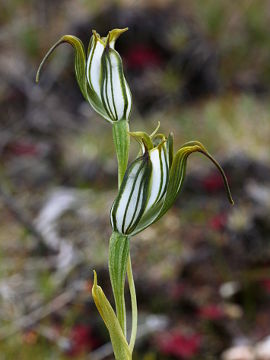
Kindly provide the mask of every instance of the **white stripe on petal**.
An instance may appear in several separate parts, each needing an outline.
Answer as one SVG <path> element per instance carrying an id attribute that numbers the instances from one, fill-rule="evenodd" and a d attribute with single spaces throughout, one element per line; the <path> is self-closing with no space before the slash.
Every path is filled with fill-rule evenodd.
<path id="1" fill-rule="evenodd" d="M 138 215 L 141 209 L 142 202 L 140 198 L 140 194 L 139 190 L 141 189 L 142 177 L 143 177 L 144 169 L 142 169 L 137 177 L 133 191 L 129 200 L 128 206 L 127 208 L 126 215 L 123 228 L 123 232 L 126 233 L 129 228 L 136 222 L 137 218 Z"/>
<path id="2" fill-rule="evenodd" d="M 149 152 L 151 162 L 152 164 L 152 171 L 150 183 L 150 196 L 147 203 L 146 210 L 144 211 L 148 211 L 151 206 L 155 203 L 159 194 L 162 179 L 161 178 L 162 176 L 160 164 L 160 156 L 159 149 L 156 148 Z"/>
<path id="3" fill-rule="evenodd" d="M 139 215 L 143 205 L 143 188 L 140 192 L 139 190 L 139 196 L 138 203 L 134 218 L 133 225 L 136 218 L 137 219 Z"/>
<path id="4" fill-rule="evenodd" d="M 87 62 L 87 77 L 89 84 L 89 85 L 96 93 L 99 97 L 101 100 L 101 80 L 100 82 L 101 76 L 101 59 L 104 49 L 104 45 L 99 41 L 95 38 L 93 38 L 91 49 L 89 53 L 88 59 Z"/>
<path id="5" fill-rule="evenodd" d="M 103 101 L 105 102 L 107 110 L 115 121 L 120 120 L 124 118 L 128 119 L 129 114 L 131 109 L 131 94 L 128 86 L 124 77 L 121 58 L 119 54 L 115 50 L 109 49 L 105 54 L 104 52 L 106 68 L 104 74 L 104 81 L 102 85 L 102 89 Z"/>
<path id="6" fill-rule="evenodd" d="M 125 85 L 127 100 L 127 105 L 128 103 L 127 109 L 125 114 L 125 118 L 128 119 L 129 119 L 130 114 L 131 110 L 132 102 L 132 97 L 130 89 L 128 84 L 126 80 L 125 81 Z"/>
<path id="7" fill-rule="evenodd" d="M 162 198 L 167 188 L 168 180 L 168 175 L 169 171 L 168 166 L 168 157 L 165 145 L 162 145 L 161 149 L 156 148 L 150 151 L 150 158 L 152 165 L 152 171 L 150 183 L 150 194 L 145 211 L 145 213 L 155 204 Z"/>
<path id="8" fill-rule="evenodd" d="M 138 171 L 141 166 L 141 162 L 137 162 L 134 166 L 129 175 L 123 191 L 115 213 L 116 225 L 119 232 L 122 232 L 123 223 L 125 214 L 134 182 L 136 179 Z M 129 221 L 129 219 L 126 220 Z"/>
<path id="9" fill-rule="evenodd" d="M 124 114 L 124 110 L 125 104 L 126 103 L 124 95 L 125 95 L 125 83 L 121 82 L 124 78 L 121 78 L 121 70 L 122 72 L 121 66 L 121 62 L 119 58 L 118 57 L 116 52 L 111 52 L 111 57 L 110 55 L 111 63 L 111 69 L 113 88 L 113 95 L 115 110 L 116 108 L 117 119 L 122 119 Z"/>

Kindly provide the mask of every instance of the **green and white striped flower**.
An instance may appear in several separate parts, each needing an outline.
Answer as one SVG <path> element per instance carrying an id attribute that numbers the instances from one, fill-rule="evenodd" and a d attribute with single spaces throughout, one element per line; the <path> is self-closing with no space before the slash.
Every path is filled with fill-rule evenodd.
<path id="1" fill-rule="evenodd" d="M 117 196 L 112 206 L 111 213 L 111 223 L 114 231 L 126 235 L 134 235 L 138 233 L 155 222 L 165 214 L 175 201 L 182 188 L 186 170 L 187 159 L 190 154 L 194 152 L 198 152 L 202 153 L 210 159 L 216 166 L 220 172 L 223 179 L 229 201 L 233 203 L 228 183 L 223 170 L 214 158 L 210 155 L 202 144 L 196 141 L 189 142 L 185 144 L 173 155 L 173 137 L 171 133 L 167 138 L 162 134 L 158 134 L 154 133 L 150 136 L 142 132 L 130 133 L 140 142 L 142 155 L 138 156 L 128 167 Z"/>
<path id="2" fill-rule="evenodd" d="M 123 66 L 121 58 L 119 54 L 114 48 L 116 40 L 126 29 L 115 29 L 109 32 L 106 37 L 101 37 L 95 30 L 90 40 L 86 58 L 84 46 L 81 41 L 76 36 L 68 35 L 63 36 L 47 53 L 40 65 L 37 74 L 36 79 L 38 82 L 41 69 L 48 58 L 58 45 L 65 43 L 72 45 L 75 51 L 75 71 L 77 82 L 84 97 L 98 113 L 108 121 L 112 123 L 122 120 L 129 120 L 132 102 L 131 93 L 123 72 Z"/>

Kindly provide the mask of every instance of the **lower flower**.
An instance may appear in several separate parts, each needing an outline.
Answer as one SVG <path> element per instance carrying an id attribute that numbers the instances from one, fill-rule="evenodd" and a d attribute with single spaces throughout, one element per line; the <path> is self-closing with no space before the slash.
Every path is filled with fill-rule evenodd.
<path id="1" fill-rule="evenodd" d="M 212 161 L 220 172 L 230 203 L 233 204 L 233 202 L 226 176 L 223 170 L 216 160 L 212 157 L 200 142 L 194 141 L 186 143 L 173 155 L 173 137 L 171 133 L 167 138 L 162 134 L 156 134 L 156 131 L 151 135 L 141 132 L 129 133 L 139 141 L 141 148 L 141 154 L 131 163 L 127 169 L 122 183 L 117 196 L 112 206 L 111 213 L 111 222 L 113 230 L 125 235 L 135 235 L 162 217 L 174 203 L 182 188 L 185 177 L 188 156 L 194 152 L 199 152 L 203 154 Z"/>

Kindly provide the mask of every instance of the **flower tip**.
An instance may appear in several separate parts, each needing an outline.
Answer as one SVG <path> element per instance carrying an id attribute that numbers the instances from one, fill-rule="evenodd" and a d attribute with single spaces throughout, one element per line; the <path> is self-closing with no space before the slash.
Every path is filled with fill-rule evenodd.
<path id="1" fill-rule="evenodd" d="M 41 72 L 37 71 L 35 79 L 36 84 L 38 84 L 39 83 L 40 73 Z"/>
<path id="2" fill-rule="evenodd" d="M 125 28 L 121 29 L 119 29 L 117 28 L 110 31 L 109 32 L 107 39 L 108 39 L 108 43 L 112 43 L 114 46 L 115 41 L 117 40 L 119 36 L 128 30 L 128 27 Z"/>
<path id="3" fill-rule="evenodd" d="M 101 38 L 99 33 L 94 29 L 93 28 L 92 33 L 94 37 L 96 42 L 98 41 L 102 43 L 104 47 L 105 45 L 105 44 L 102 38 Z"/>
<path id="4" fill-rule="evenodd" d="M 130 28 L 126 27 L 121 29 L 119 28 L 117 28 L 110 31 L 108 32 L 112 35 L 117 35 L 119 36 L 123 33 L 127 31 L 128 31 L 128 29 Z"/>
<path id="5" fill-rule="evenodd" d="M 160 121 L 158 121 L 157 127 L 155 129 L 151 134 L 150 136 L 151 140 L 157 133 L 160 127 Z"/>
<path id="6" fill-rule="evenodd" d="M 94 275 L 94 279 L 93 288 L 97 286 L 97 275 L 95 270 L 93 270 Z"/>

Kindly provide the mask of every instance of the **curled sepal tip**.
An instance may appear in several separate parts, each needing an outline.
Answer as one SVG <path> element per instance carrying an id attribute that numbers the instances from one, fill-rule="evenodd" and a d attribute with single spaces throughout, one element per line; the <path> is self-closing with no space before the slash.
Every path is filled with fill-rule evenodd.
<path id="1" fill-rule="evenodd" d="M 196 141 L 192 141 L 184 144 L 176 153 L 173 159 L 172 164 L 170 170 L 170 174 L 167 191 L 165 197 L 164 202 L 158 216 L 155 220 L 156 221 L 166 213 L 168 209 L 172 206 L 182 189 L 185 177 L 186 171 L 187 160 L 190 155 L 195 152 L 199 152 L 203 154 L 213 162 L 219 171 L 222 177 L 229 202 L 233 205 L 234 203 L 231 193 L 227 178 L 224 171 L 220 165 L 209 153 L 206 149 L 200 142 Z"/>
<path id="2" fill-rule="evenodd" d="M 40 74 L 43 67 L 45 63 L 54 51 L 60 44 L 64 43 L 68 43 L 74 48 L 75 52 L 75 73 L 78 84 L 82 93 L 86 100 L 88 100 L 87 88 L 87 84 L 85 74 L 85 69 L 86 63 L 84 46 L 79 38 L 75 36 L 69 35 L 65 35 L 58 40 L 50 49 L 44 57 L 38 68 L 36 75 L 36 82 L 38 83 L 40 78 Z"/>
<path id="3" fill-rule="evenodd" d="M 108 36 L 107 37 L 107 43 L 112 47 L 114 47 L 115 42 L 119 37 L 122 34 L 127 31 L 128 31 L 128 27 L 121 29 L 117 28 L 110 31 L 109 32 Z"/>
<path id="4" fill-rule="evenodd" d="M 117 318 L 114 311 L 106 297 L 101 287 L 97 283 L 97 275 L 94 270 L 94 280 L 92 290 L 92 295 L 97 308 L 109 332 L 114 352 L 116 360 L 131 360 L 131 353 L 129 347 Z"/>
<path id="5" fill-rule="evenodd" d="M 198 141 L 192 141 L 185 143 L 180 149 L 191 146 L 192 148 L 193 146 L 193 151 L 191 152 L 196 152 L 196 151 L 201 153 L 211 160 L 211 161 L 216 167 L 218 169 L 223 180 L 224 185 L 226 192 L 228 200 L 231 204 L 232 205 L 234 205 L 234 201 L 231 193 L 229 184 L 225 173 L 223 169 L 216 159 L 210 154 L 204 146 L 203 144 Z"/>

